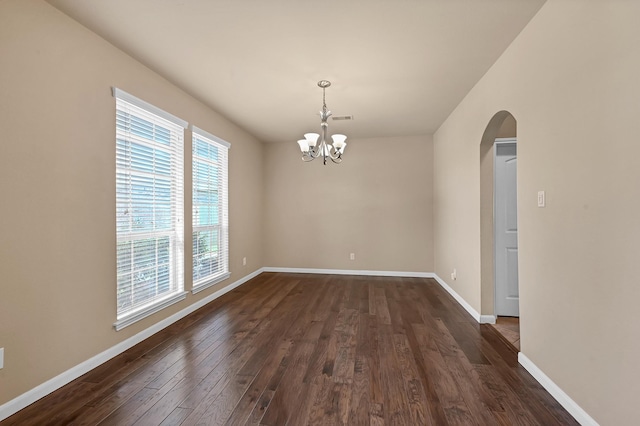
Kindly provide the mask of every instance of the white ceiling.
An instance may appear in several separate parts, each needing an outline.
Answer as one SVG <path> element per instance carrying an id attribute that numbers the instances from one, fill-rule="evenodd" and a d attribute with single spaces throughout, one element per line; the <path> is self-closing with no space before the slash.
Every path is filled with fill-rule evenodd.
<path id="1" fill-rule="evenodd" d="M 354 115 L 352 122 L 329 122 L 330 133 L 342 132 L 353 138 L 432 134 L 541 7 L 544 0 L 146 0 L 47 0 L 53 5 L 265 142 L 293 142 L 309 131 L 319 131 L 318 112 L 322 105 L 322 91 L 315 83 L 326 78 L 333 83 L 327 90 L 327 106 L 336 115 Z"/>

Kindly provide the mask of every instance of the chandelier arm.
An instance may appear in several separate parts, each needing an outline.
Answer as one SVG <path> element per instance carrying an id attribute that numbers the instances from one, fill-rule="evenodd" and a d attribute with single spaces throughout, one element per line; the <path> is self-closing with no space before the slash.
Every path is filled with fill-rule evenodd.
<path id="1" fill-rule="evenodd" d="M 342 156 L 340 152 L 334 148 L 333 153 L 329 152 L 329 155 L 334 162 L 335 162 L 335 160 L 341 159 Z"/>
<path id="2" fill-rule="evenodd" d="M 313 158 L 317 158 L 322 156 L 324 151 L 323 147 L 326 147 L 326 143 L 324 143 L 321 139 L 317 144 L 315 148 L 310 148 L 310 153 L 312 153 Z"/>

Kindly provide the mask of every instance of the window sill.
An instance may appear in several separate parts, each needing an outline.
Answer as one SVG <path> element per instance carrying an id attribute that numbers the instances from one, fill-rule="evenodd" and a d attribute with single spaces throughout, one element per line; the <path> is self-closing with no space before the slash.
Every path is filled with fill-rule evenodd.
<path id="1" fill-rule="evenodd" d="M 182 291 L 159 301 L 152 305 L 144 309 L 135 312 L 115 322 L 113 325 L 116 331 L 119 331 L 126 327 L 135 323 L 167 307 L 185 299 L 188 292 Z"/>
<path id="2" fill-rule="evenodd" d="M 228 272 L 223 274 L 215 277 L 210 281 L 206 281 L 196 286 L 192 289 L 192 294 L 195 294 L 208 288 L 229 278 L 231 274 L 232 273 Z"/>

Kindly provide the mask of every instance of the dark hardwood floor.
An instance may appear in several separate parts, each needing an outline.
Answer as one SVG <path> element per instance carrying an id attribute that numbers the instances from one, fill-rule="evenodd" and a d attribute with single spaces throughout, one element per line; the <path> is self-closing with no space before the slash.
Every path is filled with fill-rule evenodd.
<path id="1" fill-rule="evenodd" d="M 264 273 L 4 421 L 0 425 L 189 425 L 204 424 L 237 425 L 297 425 L 312 424 L 335 425 L 570 425 L 578 423 L 517 363 L 517 354 L 492 327 L 478 324 L 432 279 L 270 273 Z"/>

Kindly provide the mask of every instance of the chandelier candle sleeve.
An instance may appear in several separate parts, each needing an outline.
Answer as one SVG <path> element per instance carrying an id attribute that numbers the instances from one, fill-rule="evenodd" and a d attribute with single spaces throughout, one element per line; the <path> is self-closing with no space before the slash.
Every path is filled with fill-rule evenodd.
<path id="1" fill-rule="evenodd" d="M 318 139 L 319 138 L 319 134 L 315 133 L 306 133 L 304 136 L 307 142 L 309 147 L 315 147 Z"/>
<path id="2" fill-rule="evenodd" d="M 346 136 L 341 134 L 336 134 L 331 136 L 334 145 L 327 143 L 328 124 L 327 121 L 332 114 L 327 108 L 325 98 L 325 90 L 332 84 L 326 80 L 320 80 L 317 85 L 323 89 L 323 106 L 320 112 L 321 122 L 321 133 L 308 133 L 304 134 L 305 139 L 298 140 L 298 144 L 302 153 L 302 160 L 308 162 L 320 157 L 323 159 L 323 164 L 327 165 L 327 158 L 336 163 L 340 163 L 346 146 Z"/>
<path id="3" fill-rule="evenodd" d="M 298 143 L 302 152 L 304 153 L 308 153 L 309 151 L 309 144 L 307 140 L 299 140 Z"/>
<path id="4" fill-rule="evenodd" d="M 339 134 L 333 134 L 332 137 L 334 143 L 333 144 L 334 148 L 337 149 L 341 154 L 346 146 L 346 145 L 345 141 L 347 137 L 345 135 Z"/>

